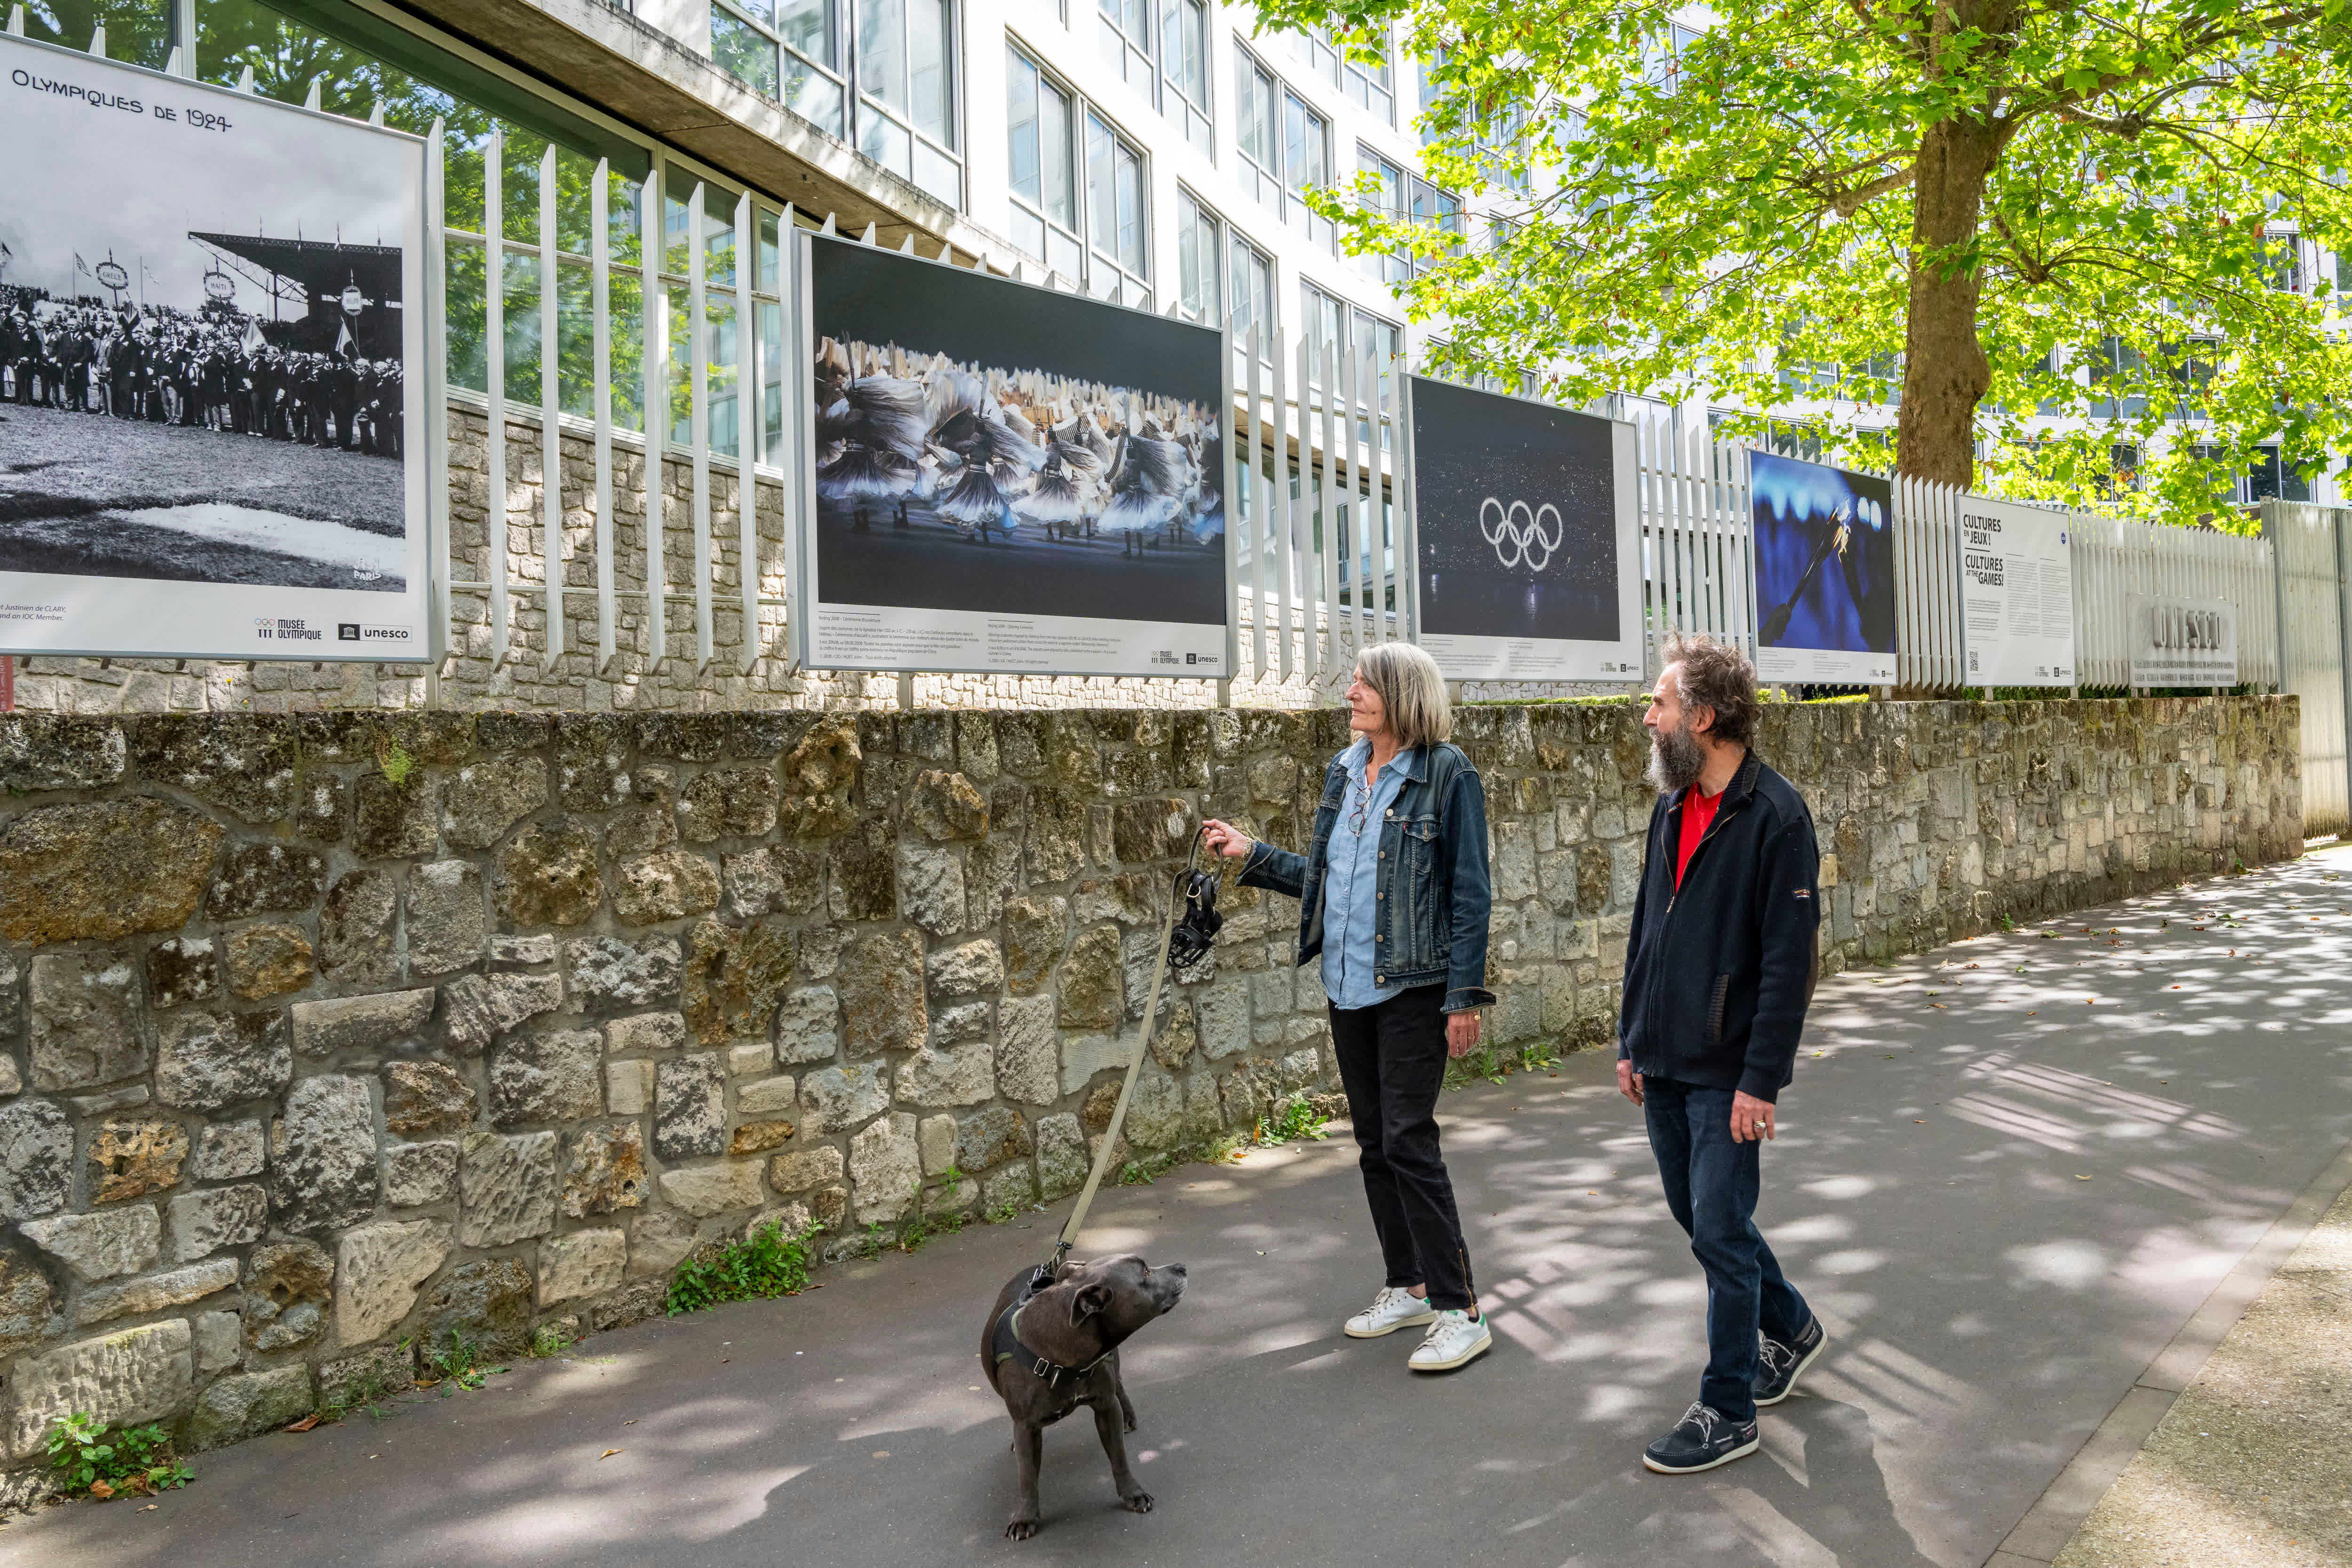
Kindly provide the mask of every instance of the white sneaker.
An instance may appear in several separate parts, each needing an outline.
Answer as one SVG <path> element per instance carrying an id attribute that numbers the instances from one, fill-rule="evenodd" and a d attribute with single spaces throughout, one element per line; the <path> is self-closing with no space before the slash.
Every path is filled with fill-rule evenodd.
<path id="1" fill-rule="evenodd" d="M 1367 1339 L 1382 1337 L 1402 1328 L 1431 1321 L 1436 1315 L 1424 1297 L 1416 1296 L 1406 1288 L 1383 1287 L 1369 1308 L 1348 1319 L 1343 1330 L 1349 1338 Z"/>
<path id="2" fill-rule="evenodd" d="M 1409 1366 L 1415 1372 L 1446 1372 L 1462 1366 L 1491 1349 L 1492 1336 L 1483 1318 L 1473 1320 L 1465 1310 L 1445 1310 L 1438 1311 L 1423 1340 L 1410 1357 Z"/>

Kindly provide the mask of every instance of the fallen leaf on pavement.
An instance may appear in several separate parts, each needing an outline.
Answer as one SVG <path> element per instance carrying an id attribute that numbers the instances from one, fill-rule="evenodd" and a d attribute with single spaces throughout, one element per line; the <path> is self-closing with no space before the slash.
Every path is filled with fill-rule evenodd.
<path id="1" fill-rule="evenodd" d="M 307 1432 L 316 1427 L 320 1422 L 320 1415 L 315 1412 L 288 1426 L 285 1430 L 289 1432 L 297 1433 Z"/>
<path id="2" fill-rule="evenodd" d="M 599 1459 L 608 1458 L 624 1452 L 622 1448 L 615 1447 L 608 1449 L 599 1456 Z"/>

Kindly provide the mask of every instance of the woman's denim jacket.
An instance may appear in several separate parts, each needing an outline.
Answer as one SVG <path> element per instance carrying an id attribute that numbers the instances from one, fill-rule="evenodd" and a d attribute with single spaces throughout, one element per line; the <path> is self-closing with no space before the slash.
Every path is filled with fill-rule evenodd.
<path id="1" fill-rule="evenodd" d="M 1442 743 L 1415 749 L 1391 764 L 1403 767 L 1405 782 L 1381 826 L 1375 893 L 1382 910 L 1375 933 L 1376 984 L 1412 987 L 1442 983 L 1447 987 L 1442 1008 L 1449 1013 L 1494 1005 L 1494 994 L 1485 986 L 1491 893 L 1483 784 L 1474 766 L 1457 747 Z M 1329 838 L 1347 803 L 1348 772 L 1337 756 L 1327 768 L 1309 853 L 1305 856 L 1260 842 L 1254 845 L 1237 879 L 1244 885 L 1278 891 L 1301 901 L 1297 962 L 1303 966 L 1322 952 L 1324 922 L 1323 895 Z"/>

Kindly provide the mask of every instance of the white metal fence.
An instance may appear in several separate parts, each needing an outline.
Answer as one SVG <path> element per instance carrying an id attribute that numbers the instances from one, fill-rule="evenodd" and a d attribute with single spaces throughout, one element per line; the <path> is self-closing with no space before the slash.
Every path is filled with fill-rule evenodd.
<path id="1" fill-rule="evenodd" d="M 2275 552 L 2276 614 L 2280 629 L 2280 688 L 2299 697 L 2305 825 L 2306 834 L 2342 833 L 2352 827 L 2352 755 L 2347 755 L 2347 703 L 2352 701 L 2352 684 L 2347 684 L 2347 634 L 2352 632 L 2352 510 L 2273 500 L 2263 507 L 2264 533 Z"/>

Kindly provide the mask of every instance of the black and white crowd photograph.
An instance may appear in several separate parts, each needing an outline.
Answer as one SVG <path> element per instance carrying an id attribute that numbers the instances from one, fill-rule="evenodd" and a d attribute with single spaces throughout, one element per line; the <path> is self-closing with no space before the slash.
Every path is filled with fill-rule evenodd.
<path id="1" fill-rule="evenodd" d="M 828 604 L 1223 625 L 1225 580 L 1219 335 L 1199 328 L 863 247 L 819 241 L 814 247 L 816 535 L 819 592 Z M 1154 385 L 1134 385 L 1137 366 L 1150 367 Z"/>
<path id="2" fill-rule="evenodd" d="M 404 460 L 408 447 L 401 240 L 415 222 L 413 176 L 398 157 L 331 157 L 313 137 L 247 135 L 211 145 L 182 124 L 85 115 L 39 159 L 10 159 L 0 186 L 0 573 L 404 593 L 411 572 Z"/>

